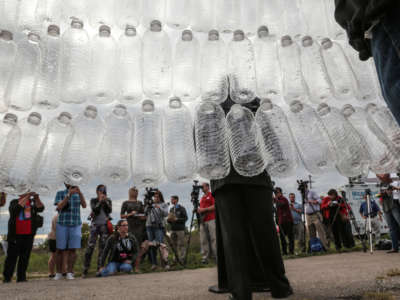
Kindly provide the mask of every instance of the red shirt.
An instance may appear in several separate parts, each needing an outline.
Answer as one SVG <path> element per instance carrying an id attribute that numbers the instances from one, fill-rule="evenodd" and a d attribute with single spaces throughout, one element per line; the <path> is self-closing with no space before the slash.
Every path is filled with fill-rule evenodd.
<path id="1" fill-rule="evenodd" d="M 209 193 L 203 196 L 200 201 L 200 208 L 207 208 L 215 205 L 215 200 L 210 191 Z M 203 221 L 205 222 L 210 221 L 215 219 L 215 209 L 214 211 L 205 213 L 203 217 Z"/>
<path id="2" fill-rule="evenodd" d="M 278 220 L 278 224 L 291 223 L 293 223 L 293 219 L 291 211 L 289 206 L 289 202 L 286 197 L 280 196 L 282 197 L 276 197 L 275 200 L 277 212 Z"/>
<path id="3" fill-rule="evenodd" d="M 330 207 L 329 205 L 331 202 L 332 201 L 330 197 L 325 197 L 322 201 L 321 208 L 324 218 L 329 219 L 330 217 Z M 350 207 L 343 202 L 341 202 L 341 197 L 339 197 L 336 199 L 340 204 L 340 214 L 344 216 L 347 216 L 350 209 Z"/>
<path id="4" fill-rule="evenodd" d="M 31 207 L 29 203 L 27 203 L 23 209 L 17 217 L 16 222 L 16 234 L 19 235 L 28 235 L 32 234 L 31 219 Z"/>

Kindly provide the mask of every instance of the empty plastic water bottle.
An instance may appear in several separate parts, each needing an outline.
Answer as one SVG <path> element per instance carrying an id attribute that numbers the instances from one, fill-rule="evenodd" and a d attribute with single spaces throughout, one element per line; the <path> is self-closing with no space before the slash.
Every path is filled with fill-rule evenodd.
<path id="1" fill-rule="evenodd" d="M 263 0 L 258 0 L 258 5 L 259 5 L 258 9 L 259 11 L 258 15 L 259 20 L 259 24 L 267 24 L 270 33 L 278 37 L 288 33 L 283 31 L 282 24 L 283 8 L 283 4 L 281 0 L 271 0 L 267 1 Z"/>
<path id="2" fill-rule="evenodd" d="M 280 41 L 279 54 L 279 60 L 281 68 L 282 74 L 282 85 L 283 95 L 286 102 L 290 105 L 292 101 L 305 101 L 308 97 L 308 89 L 304 80 L 302 72 L 302 68 L 301 64 L 299 47 L 297 45 L 290 36 L 283 36 Z"/>
<path id="3" fill-rule="evenodd" d="M 61 101 L 68 103 L 82 103 L 87 100 L 89 92 L 89 78 L 91 50 L 88 35 L 83 26 L 84 26 L 82 21 L 75 19 L 71 23 L 71 28 L 65 31 L 62 37 L 60 68 L 60 81 Z"/>
<path id="4" fill-rule="evenodd" d="M 276 36 L 269 34 L 269 29 L 265 26 L 261 26 L 258 30 L 258 37 L 254 43 L 256 67 L 257 89 L 257 94 L 260 99 L 270 99 L 275 102 L 276 102 L 282 98 L 282 94 L 281 90 L 282 86 L 281 77 L 281 71 L 279 63 L 277 43 Z"/>
<path id="5" fill-rule="evenodd" d="M 258 16 L 259 14 L 259 0 L 240 0 L 240 4 L 241 14 L 240 18 L 241 26 L 240 28 L 245 32 L 246 36 L 254 36 L 257 32 L 259 19 L 260 20 Z"/>
<path id="6" fill-rule="evenodd" d="M 182 33 L 182 37 L 177 43 L 175 49 L 175 53 L 173 69 L 173 94 L 178 97 L 183 101 L 194 101 L 199 97 L 200 93 L 200 52 L 198 40 L 195 38 L 190 30 L 184 30 Z"/>
<path id="7" fill-rule="evenodd" d="M 231 108 L 226 117 L 227 123 L 227 133 L 231 157 L 234 168 L 240 175 L 250 177 L 255 176 L 263 172 L 266 168 L 265 147 L 259 126 L 255 121 L 253 113 L 248 109 L 237 104 L 234 104 Z"/>
<path id="8" fill-rule="evenodd" d="M 87 14 L 88 10 L 88 1 L 76 0 L 61 1 L 61 18 L 64 23 L 68 24 L 72 23 L 70 22 L 75 19 L 82 20 L 82 22 L 87 23 L 88 18 Z"/>
<path id="9" fill-rule="evenodd" d="M 141 20 L 140 19 L 142 12 L 142 0 L 118 0 L 115 4 L 115 19 L 120 29 L 125 30 L 127 26 L 131 26 L 135 27 L 139 26 Z"/>
<path id="10" fill-rule="evenodd" d="M 300 11 L 304 19 L 305 23 L 305 27 L 306 31 L 303 33 L 311 36 L 318 40 L 318 39 L 327 37 L 328 35 L 327 21 L 328 17 L 326 14 L 325 3 L 324 5 L 325 0 L 299 0 L 298 3 L 299 3 Z M 334 11 L 330 13 L 333 15 Z"/>
<path id="11" fill-rule="evenodd" d="M 155 111 L 154 101 L 149 100 L 144 100 L 142 104 L 142 110 L 136 115 L 134 123 L 134 132 L 132 158 L 132 173 L 134 181 L 139 186 L 148 186 L 157 185 L 163 177 L 163 159 L 162 148 L 161 127 L 162 125 L 159 113 Z"/>
<path id="12" fill-rule="evenodd" d="M 327 18 L 326 21 L 328 33 L 328 37 L 332 38 L 333 39 L 340 39 L 347 38 L 345 30 L 341 27 L 340 26 L 335 19 L 334 14 L 335 16 L 335 2 L 333 1 L 327 0 L 322 1 L 324 2 L 326 13 Z"/>
<path id="13" fill-rule="evenodd" d="M 92 55 L 91 64 L 90 87 L 90 100 L 97 104 L 107 104 L 113 102 L 116 97 L 116 77 L 117 49 L 115 40 L 111 35 L 111 31 L 110 27 L 106 25 L 99 26 L 99 33 L 94 38 L 92 42 Z"/>
<path id="14" fill-rule="evenodd" d="M 399 156 L 396 150 L 389 142 L 385 142 L 381 140 L 369 129 L 367 121 L 368 116 L 366 111 L 359 107 L 354 107 L 351 105 L 345 105 L 342 110 L 342 113 L 363 138 L 365 142 L 365 145 L 368 150 L 371 159 L 370 164 L 370 169 L 373 173 L 378 174 L 391 173 L 396 172 L 399 165 Z"/>
<path id="15" fill-rule="evenodd" d="M 202 102 L 196 107 L 195 118 L 195 134 L 196 150 L 197 168 L 198 174 L 203 178 L 210 179 L 220 179 L 226 177 L 230 171 L 230 161 L 229 148 L 228 144 L 225 114 L 220 105 L 212 102 Z"/>
<path id="16" fill-rule="evenodd" d="M 17 126 L 18 118 L 15 114 L 8 113 L 6 114 L 5 114 L 1 123 L 0 124 L 0 157 L 6 156 L 7 155 L 4 151 L 4 147 L 8 138 L 8 136 L 12 129 Z M 0 170 L 0 172 L 3 172 L 7 170 L 5 170 Z"/>
<path id="17" fill-rule="evenodd" d="M 354 72 L 348 61 L 347 57 L 345 55 L 343 50 L 339 44 L 333 41 L 328 38 L 324 38 L 321 42 L 321 50 L 322 54 L 325 64 L 327 72 L 331 81 L 333 92 L 336 99 L 341 100 L 350 100 L 355 99 L 358 90 L 357 83 Z"/>
<path id="18" fill-rule="evenodd" d="M 393 146 L 396 147 L 397 151 L 400 149 L 400 128 L 397 122 L 388 108 L 384 106 L 379 106 L 371 103 L 367 105 L 366 110 L 368 114 L 367 122 L 370 129 L 382 140 L 388 139 Z"/>
<path id="19" fill-rule="evenodd" d="M 155 20 L 151 22 L 150 30 L 146 31 L 143 37 L 142 65 L 143 75 L 143 90 L 147 97 L 156 100 L 164 99 L 165 100 L 170 96 L 172 87 L 172 49 L 168 35 L 162 30 L 162 26 L 160 21 Z"/>
<path id="20" fill-rule="evenodd" d="M 168 26 L 174 29 L 180 29 L 188 27 L 190 15 L 191 5 L 193 1 L 189 0 L 166 0 L 166 6 L 165 21 Z"/>
<path id="21" fill-rule="evenodd" d="M 96 106 L 87 106 L 83 113 L 80 114 L 72 123 L 74 130 L 74 134 L 73 138 L 65 151 L 63 170 L 64 181 L 69 183 L 72 185 L 85 185 L 91 180 L 92 176 L 97 175 L 98 163 L 98 159 L 100 152 L 100 147 L 104 132 L 104 122 L 98 114 Z"/>
<path id="22" fill-rule="evenodd" d="M 39 45 L 40 37 L 34 33 L 30 33 L 27 38 L 25 38 L 17 44 L 17 53 L 12 73 L 7 85 L 5 95 L 5 101 L 9 104 L 12 109 L 23 111 L 30 110 L 32 107 L 34 92 L 39 68 L 41 61 L 41 52 Z"/>
<path id="23" fill-rule="evenodd" d="M 208 39 L 205 43 L 202 49 L 201 60 L 201 96 L 203 101 L 211 101 L 217 103 L 222 103 L 227 99 L 229 86 L 228 82 L 227 57 L 227 50 L 224 41 L 220 39 L 218 31 L 214 30 L 211 30 L 208 35 Z"/>
<path id="24" fill-rule="evenodd" d="M 99 171 L 100 176 L 105 183 L 113 184 L 124 183 L 128 181 L 131 176 L 131 150 L 132 128 L 132 122 L 126 107 L 123 105 L 116 105 L 106 119 L 104 124 L 106 124 L 104 137 L 102 141 L 100 150 Z"/>
<path id="25" fill-rule="evenodd" d="M 189 109 L 183 104 L 179 98 L 174 97 L 169 100 L 169 104 L 164 111 L 163 118 L 163 141 L 164 163 L 165 174 L 170 182 L 183 183 L 191 180 L 196 170 L 196 166 L 193 131 L 193 123 Z"/>
<path id="26" fill-rule="evenodd" d="M 34 103 L 38 107 L 50 109 L 56 109 L 59 105 L 59 66 L 61 46 L 60 35 L 60 28 L 55 25 L 50 25 L 47 31 L 47 35 L 43 40 L 41 47 L 42 54 L 42 58 L 35 90 Z"/>
<path id="27" fill-rule="evenodd" d="M 114 16 L 115 18 L 115 5 L 120 0 L 103 0 L 100 2 L 96 0 L 88 0 L 88 9 L 87 13 L 89 14 L 89 20 L 90 24 L 93 28 L 97 28 L 101 25 L 106 25 L 110 26 L 114 25 L 115 21 Z"/>
<path id="28" fill-rule="evenodd" d="M 10 31 L 6 31 L 2 30 L 4 31 L 0 31 L 0 71 L 1 69 L 0 76 L 0 113 L 7 112 L 9 104 L 5 98 L 5 92 L 7 85 L 12 73 L 14 66 L 14 62 L 16 55 L 17 48 L 13 40 L 13 35 Z"/>
<path id="29" fill-rule="evenodd" d="M 216 4 L 216 25 L 219 31 L 225 33 L 230 33 L 237 29 L 241 27 L 241 14 L 242 10 L 241 5 L 241 0 L 217 0 L 215 6 Z"/>
<path id="30" fill-rule="evenodd" d="M 283 13 L 281 16 L 281 22 L 283 29 L 283 34 L 289 35 L 295 38 L 297 38 L 304 34 L 307 30 L 305 20 L 303 15 L 301 12 L 299 4 L 301 2 L 297 0 L 296 1 L 290 0 L 281 0 L 283 9 Z M 275 13 L 274 11 L 270 13 Z"/>
<path id="31" fill-rule="evenodd" d="M 294 139 L 301 159 L 306 169 L 312 174 L 320 174 L 325 172 L 334 170 L 334 155 L 332 143 L 326 131 L 322 122 L 312 107 L 302 103 L 299 101 L 295 101 L 290 105 L 290 110 L 287 116 L 292 133 Z"/>
<path id="32" fill-rule="evenodd" d="M 330 80 L 327 74 L 326 68 L 321 53 L 320 46 L 313 40 L 311 36 L 304 36 L 301 41 L 301 61 L 302 71 L 305 80 L 309 89 L 309 98 L 312 102 L 317 103 L 321 103 L 330 100 L 333 96 L 332 94 Z"/>
<path id="33" fill-rule="evenodd" d="M 272 104 L 271 100 L 267 99 L 262 101 L 260 106 L 256 114 L 256 121 L 261 131 L 265 147 L 265 154 L 267 163 L 266 168 L 270 176 L 280 178 L 290 176 L 294 173 L 298 166 L 298 158 L 297 149 L 292 136 L 286 116 L 283 111 L 279 106 Z"/>
<path id="34" fill-rule="evenodd" d="M 2 156 L 2 159 L 6 159 L 8 167 L 5 176 L 0 175 L 0 186 L 2 186 L 4 191 L 11 194 L 22 194 L 28 192 L 31 188 L 34 182 L 35 169 L 38 158 L 39 159 L 42 145 L 44 141 L 46 133 L 45 127 L 42 122 L 42 118 L 39 113 L 33 112 L 25 119 L 21 121 L 18 125 L 14 127 L 13 131 L 19 127 L 19 129 L 15 132 L 10 133 L 9 138 L 14 139 L 7 142 L 7 152 L 12 151 L 12 157 Z"/>
<path id="35" fill-rule="evenodd" d="M 60 24 L 61 20 L 61 1 L 63 0 L 39 0 L 37 4 L 36 11 L 36 19 L 37 17 L 39 23 L 43 24 L 45 22 L 49 22 L 55 24 Z"/>
<path id="36" fill-rule="evenodd" d="M 36 17 L 36 7 L 40 0 L 20 0 L 16 2 L 18 2 L 17 11 L 17 28 L 19 31 L 30 30 L 30 31 L 35 30 L 40 30 L 41 25 L 37 18 Z"/>
<path id="37" fill-rule="evenodd" d="M 354 128 L 345 118 L 337 108 L 331 107 L 324 103 L 323 103 L 318 106 L 317 112 L 322 121 L 331 140 L 335 154 L 335 163 L 338 170 L 343 176 L 350 177 L 355 177 L 361 175 L 368 175 L 370 157 L 366 147 L 366 142 Z"/>
<path id="38" fill-rule="evenodd" d="M 50 195 L 54 193 L 54 191 L 62 185 L 64 178 L 62 175 L 62 169 L 64 158 L 65 149 L 68 147 L 74 132 L 71 124 L 72 116 L 66 112 L 62 112 L 59 116 L 52 120 L 47 126 L 46 137 L 42 149 L 41 155 L 37 165 L 35 177 L 34 175 L 35 182 L 33 190 L 42 195 Z"/>
<path id="39" fill-rule="evenodd" d="M 165 0 L 144 0 L 146 1 L 142 1 L 142 18 L 141 22 L 144 27 L 147 28 L 151 28 L 151 24 L 153 20 L 158 20 L 162 23 L 164 23 L 165 17 Z"/>
<path id="40" fill-rule="evenodd" d="M 215 0 L 203 0 L 201 1 L 192 1 L 192 6 L 190 22 L 192 30 L 198 32 L 208 32 L 214 27 L 216 10 L 215 9 Z"/>
<path id="41" fill-rule="evenodd" d="M 16 30 L 16 25 L 19 1 L 11 0 L 4 0 L 0 1 L 0 28 L 13 32 Z"/>
<path id="42" fill-rule="evenodd" d="M 229 70 L 230 96 L 233 101 L 240 104 L 248 103 L 254 100 L 256 96 L 257 82 L 256 78 L 255 57 L 253 45 L 249 39 L 245 37 L 243 30 L 237 30 L 234 32 L 233 39 L 228 45 L 229 53 L 229 58 L 228 62 Z"/>
<path id="43" fill-rule="evenodd" d="M 142 86 L 142 70 L 141 66 L 142 50 L 142 42 L 140 36 L 137 35 L 136 28 L 128 25 L 125 30 L 125 33 L 119 38 L 119 45 L 117 75 L 119 93 L 119 102 L 126 104 L 135 104 L 141 101 L 143 93 Z"/>

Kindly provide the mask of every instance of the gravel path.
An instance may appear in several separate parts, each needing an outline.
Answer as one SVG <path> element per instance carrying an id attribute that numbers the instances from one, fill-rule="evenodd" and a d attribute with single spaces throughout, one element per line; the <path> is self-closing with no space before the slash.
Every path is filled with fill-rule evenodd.
<path id="1" fill-rule="evenodd" d="M 215 295 L 207 292 L 207 287 L 216 283 L 216 268 L 183 271 L 108 277 L 110 278 L 98 278 L 78 279 L 71 281 L 32 280 L 26 283 L 18 284 L 0 284 L 0 299 L 6 300 L 15 299 L 97 299 L 128 299 L 153 300 L 164 299 L 201 300 L 205 299 L 212 300 L 227 299 L 227 295 Z M 383 252 L 376 252 L 372 255 L 368 253 L 353 252 L 333 255 L 294 259 L 285 261 L 287 273 L 295 292 L 295 296 L 289 299 L 356 299 L 351 296 L 363 295 L 366 291 L 377 291 L 379 282 L 377 277 L 386 275 L 390 269 L 400 269 L 400 254 L 387 254 Z M 391 277 L 391 285 L 400 288 L 400 281 L 394 282 L 399 277 Z M 254 299 L 270 299 L 269 294 L 258 294 Z"/>

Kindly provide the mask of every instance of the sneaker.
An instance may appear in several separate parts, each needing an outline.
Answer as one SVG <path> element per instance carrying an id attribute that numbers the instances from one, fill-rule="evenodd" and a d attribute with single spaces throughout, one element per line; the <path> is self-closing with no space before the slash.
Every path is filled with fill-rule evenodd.
<path id="1" fill-rule="evenodd" d="M 73 274 L 74 273 L 67 273 L 66 278 L 68 280 L 74 280 L 75 278 Z"/>
<path id="2" fill-rule="evenodd" d="M 56 273 L 53 279 L 54 280 L 59 280 L 63 279 L 63 275 L 60 273 Z"/>
<path id="3" fill-rule="evenodd" d="M 393 249 L 389 251 L 386 252 L 389 253 L 397 253 L 400 251 L 398 250 Z"/>
<path id="4" fill-rule="evenodd" d="M 156 265 L 152 265 L 151 270 L 153 271 L 157 269 L 157 266 Z"/>
<path id="5" fill-rule="evenodd" d="M 165 270 L 168 271 L 170 270 L 170 265 L 167 264 L 165 267 Z"/>
<path id="6" fill-rule="evenodd" d="M 82 278 L 87 278 L 88 275 L 88 271 L 86 270 L 85 269 L 82 273 Z"/>
<path id="7" fill-rule="evenodd" d="M 203 258 L 201 261 L 202 264 L 208 264 L 208 260 Z"/>

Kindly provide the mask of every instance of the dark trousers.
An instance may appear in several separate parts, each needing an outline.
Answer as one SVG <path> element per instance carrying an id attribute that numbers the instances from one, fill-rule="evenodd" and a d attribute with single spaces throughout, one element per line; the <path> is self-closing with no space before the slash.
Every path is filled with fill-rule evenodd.
<path id="1" fill-rule="evenodd" d="M 272 207 L 272 192 L 268 187 L 247 185 L 226 185 L 215 192 L 217 212 L 217 246 L 219 287 L 226 287 L 239 299 L 244 300 L 251 299 L 252 295 L 251 289 L 255 282 L 260 283 L 266 286 L 270 285 L 273 296 L 279 296 L 286 293 L 290 288 L 289 282 L 285 275 L 285 271 L 280 250 L 278 238 L 273 220 Z"/>
<path id="2" fill-rule="evenodd" d="M 325 219 L 325 223 L 327 227 L 331 230 L 333 236 L 336 249 L 338 250 L 342 248 L 342 246 L 349 248 L 348 240 L 347 235 L 346 221 L 344 221 L 339 212 L 334 218 L 336 210 L 332 209 L 330 213 L 330 217 L 329 219 Z"/>
<path id="3" fill-rule="evenodd" d="M 97 265 L 97 270 L 101 267 L 100 262 L 103 250 L 105 246 L 106 241 L 109 235 L 107 226 L 106 224 L 100 225 L 98 225 L 92 224 L 90 228 L 90 235 L 88 245 L 85 254 L 84 267 L 84 271 L 88 271 L 90 267 L 92 256 L 97 243 L 98 238 L 99 240 L 98 254 Z"/>
<path id="4" fill-rule="evenodd" d="M 18 259 L 17 274 L 17 282 L 26 281 L 26 272 L 29 262 L 31 251 L 33 246 L 34 236 L 32 235 L 17 235 L 15 239 L 16 240 L 8 241 L 8 246 L 7 255 L 4 266 L 3 276 L 5 281 L 11 281 Z"/>
<path id="5" fill-rule="evenodd" d="M 279 225 L 280 233 L 280 237 L 282 249 L 282 253 L 286 255 L 288 254 L 287 249 L 287 243 L 286 238 L 288 238 L 289 242 L 289 252 L 290 254 L 294 254 L 294 234 L 293 223 L 291 222 L 287 222 Z"/>

